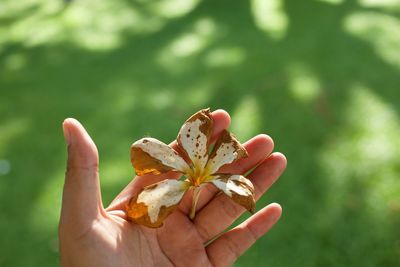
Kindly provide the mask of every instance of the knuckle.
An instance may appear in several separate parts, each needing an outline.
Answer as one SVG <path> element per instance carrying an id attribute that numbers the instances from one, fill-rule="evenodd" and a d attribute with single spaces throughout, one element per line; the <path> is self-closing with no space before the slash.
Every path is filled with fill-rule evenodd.
<path id="1" fill-rule="evenodd" d="M 97 162 L 93 163 L 83 164 L 77 164 L 69 162 L 68 162 L 67 166 L 66 173 L 83 172 L 98 172 L 98 167 L 99 167 Z"/>
<path id="2" fill-rule="evenodd" d="M 196 226 L 198 232 L 200 236 L 204 242 L 208 242 L 209 240 L 213 238 L 213 235 L 209 229 L 204 223 L 197 223 Z"/>
<path id="3" fill-rule="evenodd" d="M 227 215 L 229 219 L 234 219 L 241 214 L 243 210 L 240 206 L 233 202 L 230 198 L 225 195 L 222 195 L 221 193 L 221 195 L 217 197 L 218 201 L 220 204 L 222 208 L 222 211 Z"/>
<path id="4" fill-rule="evenodd" d="M 230 253 L 234 258 L 235 259 L 239 258 L 241 255 L 240 250 L 241 252 L 240 245 L 227 235 L 228 236 L 225 236 L 227 243 L 226 241 L 227 248 Z"/>

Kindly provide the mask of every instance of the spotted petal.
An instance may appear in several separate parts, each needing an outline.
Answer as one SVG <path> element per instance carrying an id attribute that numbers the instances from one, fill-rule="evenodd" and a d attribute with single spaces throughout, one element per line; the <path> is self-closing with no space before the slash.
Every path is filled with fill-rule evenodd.
<path id="1" fill-rule="evenodd" d="M 217 142 L 213 151 L 210 156 L 206 169 L 209 174 L 213 174 L 217 172 L 222 166 L 233 162 L 241 158 L 247 157 L 248 155 L 247 151 L 231 133 L 226 130 L 224 130 L 221 134 Z"/>
<path id="2" fill-rule="evenodd" d="M 199 170 L 204 169 L 208 159 L 208 150 L 209 142 L 212 130 L 213 122 L 210 113 L 210 109 L 203 109 L 198 112 L 190 117 L 184 124 L 180 130 L 177 139 L 179 145 L 186 153 L 191 160 L 195 167 Z"/>
<path id="3" fill-rule="evenodd" d="M 255 211 L 255 200 L 254 187 L 250 180 L 240 175 L 221 175 L 211 181 L 214 185 L 228 196 L 234 201 L 245 208 L 252 213 Z"/>
<path id="4" fill-rule="evenodd" d="M 154 174 L 158 174 L 167 172 L 172 170 L 176 170 L 181 172 L 185 172 L 189 167 L 187 164 L 177 152 L 170 147 L 164 143 L 156 139 L 152 138 L 144 138 L 132 144 L 131 149 L 131 160 L 132 164 L 135 169 L 137 175 Z"/>
<path id="5" fill-rule="evenodd" d="M 189 188 L 190 184 L 185 181 L 181 181 L 173 179 L 168 179 L 146 187 L 138 194 L 132 197 L 129 202 L 126 209 L 128 218 L 135 223 L 149 227 L 155 228 L 163 226 L 163 221 L 173 212 L 178 205 L 187 189 Z"/>

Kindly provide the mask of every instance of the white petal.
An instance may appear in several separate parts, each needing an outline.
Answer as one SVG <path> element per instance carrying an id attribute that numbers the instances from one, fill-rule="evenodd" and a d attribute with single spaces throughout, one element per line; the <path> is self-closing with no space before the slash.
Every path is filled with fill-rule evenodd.
<path id="1" fill-rule="evenodd" d="M 253 184 L 246 178 L 240 175 L 223 175 L 218 177 L 217 177 L 211 181 L 215 186 L 240 205 L 244 207 L 251 212 L 254 212 L 255 207 L 254 188 Z"/>
<path id="2" fill-rule="evenodd" d="M 233 162 L 241 158 L 248 156 L 246 149 L 241 145 L 233 135 L 226 130 L 224 130 L 221 134 L 216 144 L 213 152 L 210 156 L 206 169 L 209 174 L 213 174 L 217 172 L 222 166 Z"/>
<path id="3" fill-rule="evenodd" d="M 184 172 L 190 168 L 187 164 L 177 152 L 167 145 L 160 141 L 156 139 L 152 138 L 144 138 L 134 143 L 131 147 L 131 161 L 138 175 L 142 175 L 150 173 L 157 174 L 167 172 L 173 170 Z"/>
<path id="4" fill-rule="evenodd" d="M 185 181 L 181 181 L 172 179 L 168 179 L 146 187 L 137 195 L 132 198 L 129 203 L 127 209 L 127 215 L 134 222 L 151 227 L 160 227 L 167 216 L 173 212 L 181 200 L 184 194 L 189 187 L 189 183 Z"/>
<path id="5" fill-rule="evenodd" d="M 198 112 L 189 118 L 184 124 L 180 130 L 177 139 L 179 145 L 187 154 L 197 169 L 203 170 L 207 162 L 208 158 L 208 152 L 209 140 L 211 135 L 213 122 L 210 113 L 209 109 L 205 109 Z"/>

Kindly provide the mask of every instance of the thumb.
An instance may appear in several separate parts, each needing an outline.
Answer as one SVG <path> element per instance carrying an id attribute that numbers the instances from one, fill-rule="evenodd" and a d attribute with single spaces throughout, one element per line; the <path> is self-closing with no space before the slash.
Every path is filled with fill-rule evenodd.
<path id="1" fill-rule="evenodd" d="M 63 124 L 64 135 L 68 146 L 68 158 L 62 202 L 61 219 L 61 223 L 75 227 L 80 227 L 89 224 L 99 216 L 103 211 L 101 199 L 98 170 L 98 152 L 94 143 L 82 125 L 76 119 L 66 119 Z"/>

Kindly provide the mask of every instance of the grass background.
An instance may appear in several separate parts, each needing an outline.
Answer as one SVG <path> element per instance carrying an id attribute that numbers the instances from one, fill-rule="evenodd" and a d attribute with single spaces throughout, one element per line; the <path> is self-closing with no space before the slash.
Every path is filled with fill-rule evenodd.
<path id="1" fill-rule="evenodd" d="M 284 210 L 280 223 L 238 260 L 237 266 L 399 266 L 400 252 L 400 6 L 399 0 L 290 0 L 248 1 L 174 0 L 140 1 L 124 0 L 106 1 L 84 0 L 77 1 L 1 0 L 0 8 L 0 266 L 58 266 L 57 227 L 65 163 L 65 148 L 60 124 L 66 116 L 78 118 L 87 128 L 99 148 L 102 191 L 105 205 L 127 184 L 133 175 L 129 160 L 129 144 L 147 134 L 167 142 L 174 139 L 180 126 L 189 115 L 204 107 L 222 108 L 231 113 L 233 120 L 232 131 L 243 141 L 258 133 L 266 133 L 274 137 L 276 150 L 287 154 L 289 165 L 284 175 L 258 203 L 258 209 L 269 202 L 280 202 Z"/>

